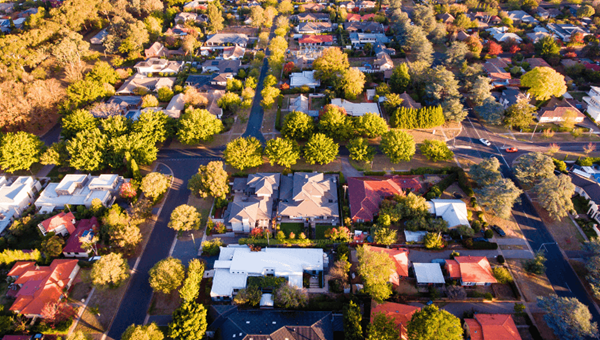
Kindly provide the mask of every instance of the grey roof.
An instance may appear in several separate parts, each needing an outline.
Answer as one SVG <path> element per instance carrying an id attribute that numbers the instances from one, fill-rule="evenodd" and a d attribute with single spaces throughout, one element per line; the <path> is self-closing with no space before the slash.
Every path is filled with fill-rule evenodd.
<path id="1" fill-rule="evenodd" d="M 319 31 L 331 30 L 332 28 L 332 24 L 328 22 L 303 22 L 305 23 L 300 23 L 298 26 L 298 32 L 309 31 L 314 31 L 321 30 Z"/>
<path id="2" fill-rule="evenodd" d="M 339 217 L 337 190 L 337 182 L 334 176 L 321 173 L 313 173 L 295 172 L 293 177 L 285 176 L 281 178 L 279 214 L 283 216 L 316 216 Z"/>
<path id="3" fill-rule="evenodd" d="M 203 68 L 209 67 L 213 68 L 215 67 L 219 69 L 219 73 L 231 73 L 236 74 L 241 66 L 241 60 L 206 60 L 202 65 Z"/>
<path id="4" fill-rule="evenodd" d="M 364 22 L 347 22 L 343 24 L 345 30 L 349 31 L 366 32 L 368 31 L 374 33 L 384 33 L 384 28 L 382 24 L 377 22 L 371 21 L 366 21 Z"/>
<path id="5" fill-rule="evenodd" d="M 444 284 L 445 280 L 439 263 L 413 263 L 417 283 L 426 284 L 432 283 L 433 284 Z"/>
<path id="6" fill-rule="evenodd" d="M 508 101 L 508 106 L 510 106 L 517 103 L 518 99 L 525 95 L 517 88 L 510 88 L 510 87 L 505 89 L 502 93 L 502 98 Z"/>
<path id="7" fill-rule="evenodd" d="M 330 17 L 329 14 L 323 13 L 318 13 L 304 12 L 306 13 L 301 13 L 297 15 L 298 20 L 306 20 L 325 21 L 329 21 Z"/>
<path id="8" fill-rule="evenodd" d="M 215 89 L 224 89 L 225 87 L 223 86 L 211 85 L 211 81 L 219 74 L 213 74 L 211 75 L 189 75 L 185 82 L 187 86 L 191 86 L 199 90 L 203 91 L 207 91 Z"/>
<path id="9" fill-rule="evenodd" d="M 234 34 L 223 33 L 219 34 L 214 34 L 208 37 L 206 43 L 219 44 L 226 44 L 228 43 L 238 45 L 246 45 L 249 39 L 246 34 Z"/>
<path id="10" fill-rule="evenodd" d="M 571 179 L 573 184 L 579 187 L 585 191 L 592 201 L 593 201 L 597 204 L 600 204 L 600 184 L 592 179 L 585 178 L 570 171 L 569 175 Z"/>

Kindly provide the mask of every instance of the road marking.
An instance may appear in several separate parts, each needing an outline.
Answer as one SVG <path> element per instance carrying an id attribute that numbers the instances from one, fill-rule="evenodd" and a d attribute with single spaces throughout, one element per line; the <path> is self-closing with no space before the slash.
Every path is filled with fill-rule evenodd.
<path id="1" fill-rule="evenodd" d="M 570 290 L 568 291 L 572 293 L 572 291 L 568 285 L 566 281 L 565 284 L 567 287 L 567 289 Z"/>

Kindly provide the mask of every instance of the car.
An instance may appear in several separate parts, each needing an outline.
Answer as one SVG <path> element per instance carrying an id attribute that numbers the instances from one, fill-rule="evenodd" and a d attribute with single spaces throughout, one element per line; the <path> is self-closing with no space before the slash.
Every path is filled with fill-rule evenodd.
<path id="1" fill-rule="evenodd" d="M 506 152 L 509 153 L 514 153 L 519 151 L 518 148 L 514 147 L 510 147 L 506 149 Z"/>
<path id="2" fill-rule="evenodd" d="M 89 262 L 93 262 L 92 263 L 97 261 L 101 259 L 102 256 L 94 256 L 92 258 L 91 256 L 88 260 Z"/>
<path id="3" fill-rule="evenodd" d="M 502 237 L 506 236 L 506 234 L 502 228 L 496 225 L 492 226 L 491 225 L 491 229 L 495 231 L 496 233 Z"/>
<path id="4" fill-rule="evenodd" d="M 491 144 L 491 142 L 489 140 L 481 138 L 481 139 L 478 140 L 483 144 L 487 146 L 490 146 Z"/>
<path id="5" fill-rule="evenodd" d="M 479 237 L 471 239 L 475 242 L 488 242 L 490 241 L 486 238 L 482 237 Z"/>

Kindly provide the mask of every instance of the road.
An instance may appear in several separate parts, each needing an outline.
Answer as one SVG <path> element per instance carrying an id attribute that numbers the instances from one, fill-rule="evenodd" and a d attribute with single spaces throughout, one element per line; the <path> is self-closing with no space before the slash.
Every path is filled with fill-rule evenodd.
<path id="1" fill-rule="evenodd" d="M 544 250 L 547 258 L 546 267 L 546 274 L 558 296 L 575 297 L 589 307 L 595 322 L 600 322 L 600 313 L 595 307 L 585 289 L 550 233 L 540 218 L 527 195 L 522 193 L 519 202 L 513 206 L 513 216 L 520 227 L 528 243 L 534 251 Z M 499 151 L 506 139 L 494 135 L 485 129 L 475 116 L 471 114 L 464 122 L 463 130 L 456 142 L 455 154 L 467 158 L 480 159 L 494 156 L 500 159 L 502 175 L 518 183 L 509 166 L 523 151 L 515 154 L 509 154 Z M 493 142 L 490 147 L 485 146 L 478 141 L 479 138 L 485 138 Z M 569 143 L 569 147 L 582 149 L 586 143 Z M 514 143 L 519 148 L 531 146 L 527 143 L 517 142 L 511 142 L 511 147 Z M 460 148 L 460 146 L 471 146 L 471 149 Z"/>

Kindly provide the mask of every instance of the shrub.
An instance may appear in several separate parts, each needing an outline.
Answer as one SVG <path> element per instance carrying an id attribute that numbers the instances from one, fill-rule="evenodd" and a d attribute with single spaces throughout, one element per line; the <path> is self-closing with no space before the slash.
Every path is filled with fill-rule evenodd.
<path id="1" fill-rule="evenodd" d="M 484 298 L 491 301 L 492 299 L 493 301 L 493 296 L 492 294 L 488 292 L 489 293 L 485 293 L 484 296 Z"/>
<path id="2" fill-rule="evenodd" d="M 475 233 L 477 233 L 481 231 L 481 222 L 478 220 L 476 220 L 471 223 L 471 227 Z"/>
<path id="3" fill-rule="evenodd" d="M 220 238 L 216 238 L 212 240 L 213 241 L 209 240 L 205 241 L 202 245 L 202 250 L 210 256 L 214 256 L 218 254 L 220 250 L 220 246 L 224 245 L 223 244 Z"/>
<path id="4" fill-rule="evenodd" d="M 513 279 L 511 275 L 507 269 L 503 267 L 496 267 L 492 269 L 492 271 L 494 276 L 498 282 L 498 283 L 505 284 L 512 282 L 513 282 Z"/>
<path id="5" fill-rule="evenodd" d="M 497 261 L 501 264 L 504 264 L 505 263 L 505 259 L 503 255 L 498 255 L 497 257 Z"/>
<path id="6" fill-rule="evenodd" d="M 493 231 L 491 229 L 487 229 L 484 233 L 484 237 L 489 239 L 492 238 L 493 238 Z"/>

